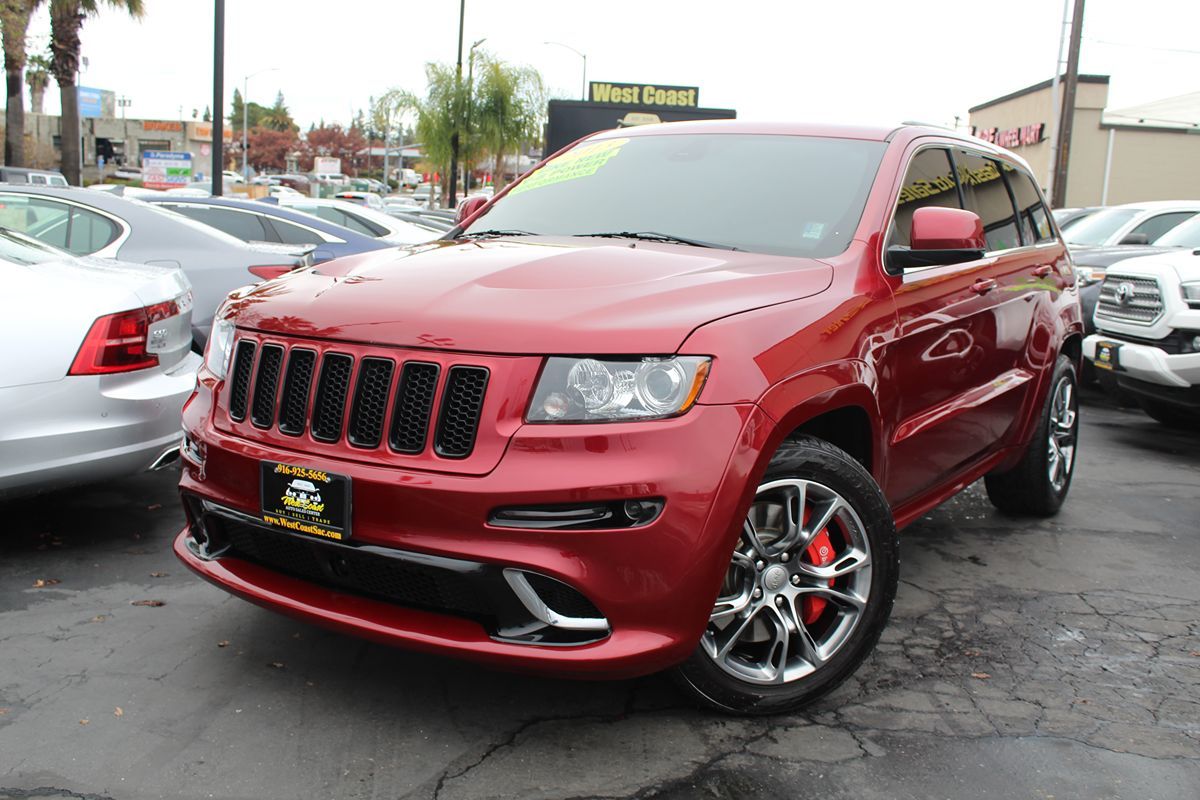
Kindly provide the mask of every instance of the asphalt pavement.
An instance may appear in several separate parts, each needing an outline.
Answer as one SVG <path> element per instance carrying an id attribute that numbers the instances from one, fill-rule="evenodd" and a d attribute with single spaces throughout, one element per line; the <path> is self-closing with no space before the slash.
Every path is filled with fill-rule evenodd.
<path id="1" fill-rule="evenodd" d="M 1060 516 L 1043 522 L 1006 518 L 993 511 L 978 484 L 902 533 L 901 584 L 890 626 L 874 655 L 846 685 L 802 714 L 746 720 L 694 710 L 664 677 L 609 683 L 558 681 L 495 672 L 473 665 L 382 647 L 302 624 L 240 601 L 194 578 L 171 556 L 169 543 L 183 523 L 170 471 L 0 505 L 0 798 L 613 798 L 1052 798 L 1196 800 L 1200 791 L 1200 434 L 1181 434 L 1089 395 L 1083 413 L 1081 457 L 1070 498 Z"/>

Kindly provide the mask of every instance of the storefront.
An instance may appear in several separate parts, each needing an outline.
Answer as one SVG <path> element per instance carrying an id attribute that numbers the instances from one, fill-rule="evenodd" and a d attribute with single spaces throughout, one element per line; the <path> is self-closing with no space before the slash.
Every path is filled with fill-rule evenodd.
<path id="1" fill-rule="evenodd" d="M 1119 110 L 1107 110 L 1109 76 L 1081 75 L 1078 82 L 1066 188 L 1066 206 L 1107 205 L 1155 200 L 1200 199 L 1200 92 Z M 974 135 L 1012 150 L 1026 159 L 1045 189 L 1051 181 L 1053 147 L 1052 84 L 1048 80 L 970 108 L 969 124 Z"/>

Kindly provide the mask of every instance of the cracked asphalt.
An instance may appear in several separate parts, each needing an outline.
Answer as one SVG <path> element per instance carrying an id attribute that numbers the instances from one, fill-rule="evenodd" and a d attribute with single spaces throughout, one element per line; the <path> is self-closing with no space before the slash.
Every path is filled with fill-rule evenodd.
<path id="1" fill-rule="evenodd" d="M 262 610 L 196 580 L 170 555 L 169 542 L 182 523 L 170 472 L 0 506 L 0 798 L 736 798 L 760 796 L 846 798 L 1126 798 L 1161 800 L 1200 796 L 1200 434 L 1180 434 L 1089 394 L 1083 413 L 1081 457 L 1068 505 L 1054 520 L 1032 521 L 1000 517 L 978 484 L 902 533 L 902 582 L 890 625 L 876 652 L 850 682 L 802 714 L 745 720 L 693 710 L 661 676 L 614 684 L 554 681 L 507 674 L 349 639 Z"/>

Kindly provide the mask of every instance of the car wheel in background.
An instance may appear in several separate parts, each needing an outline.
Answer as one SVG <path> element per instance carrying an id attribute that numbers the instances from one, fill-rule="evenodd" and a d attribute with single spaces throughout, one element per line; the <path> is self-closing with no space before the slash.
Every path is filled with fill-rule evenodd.
<path id="1" fill-rule="evenodd" d="M 708 624 L 695 653 L 673 673 L 681 687 L 702 705 L 736 713 L 767 714 L 794 710 L 832 690 L 856 670 L 875 645 L 891 611 L 898 580 L 898 546 L 894 522 L 886 500 L 868 472 L 848 454 L 821 439 L 803 437 L 783 444 L 771 461 L 745 521 Z"/>
<path id="2" fill-rule="evenodd" d="M 1017 515 L 1050 516 L 1058 511 L 1069 490 L 1076 461 L 1079 425 L 1078 402 L 1078 383 L 1074 364 L 1068 357 L 1059 355 L 1050 387 L 1040 416 L 1037 429 L 1020 462 L 1012 469 L 1002 473 L 985 475 L 985 484 L 988 496 L 994 506 L 1004 512 Z"/>
<path id="3" fill-rule="evenodd" d="M 1149 398 L 1138 398 L 1138 403 L 1149 416 L 1158 422 L 1169 427 L 1184 430 L 1193 430 L 1200 429 L 1200 418 L 1195 414 L 1190 414 L 1183 410 Z"/>

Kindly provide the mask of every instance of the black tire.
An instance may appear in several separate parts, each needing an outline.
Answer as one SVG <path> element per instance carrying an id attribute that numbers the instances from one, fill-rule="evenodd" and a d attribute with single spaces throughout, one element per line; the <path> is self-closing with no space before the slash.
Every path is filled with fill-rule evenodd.
<path id="1" fill-rule="evenodd" d="M 1186 430 L 1195 430 L 1200 429 L 1200 415 L 1190 414 L 1182 409 L 1149 398 L 1139 397 L 1138 403 L 1146 414 L 1161 424 L 1175 429 Z"/>
<path id="2" fill-rule="evenodd" d="M 810 481 L 836 493 L 857 516 L 856 536 L 868 545 L 870 576 L 856 573 L 860 586 L 867 589 L 864 606 L 831 655 L 807 674 L 782 683 L 768 684 L 741 679 L 722 668 L 705 648 L 704 638 L 688 660 L 672 671 L 678 686 L 700 705 L 725 712 L 760 715 L 793 711 L 828 693 L 854 673 L 875 646 L 892 610 L 899 573 L 898 543 L 892 512 L 882 493 L 866 469 L 845 452 L 823 440 L 806 436 L 785 442 L 773 456 L 759 489 L 776 481 Z M 825 609 L 830 616 L 804 622 L 805 632 L 813 632 L 826 618 L 837 619 L 837 606 L 831 602 Z M 755 585 L 776 567 L 772 563 L 759 576 L 752 573 L 750 585 Z M 758 609 L 745 615 L 755 616 L 769 605 L 764 599 Z M 825 528 L 835 532 L 845 526 L 837 522 Z M 794 561 L 801 562 L 805 557 L 802 547 Z M 783 662 L 787 663 L 788 651 L 784 646 Z M 808 640 L 794 632 L 797 642 Z M 737 569 L 731 559 L 731 574 Z M 791 619 L 804 616 L 798 612 Z"/>
<path id="3" fill-rule="evenodd" d="M 1069 491 L 1075 466 L 1079 424 L 1078 403 L 1078 384 L 1074 362 L 1061 354 L 1057 360 L 1048 392 L 1043 404 L 1035 432 L 1020 462 L 1011 470 L 985 476 L 985 485 L 989 499 L 995 507 L 1004 513 L 1021 516 L 1049 517 L 1057 513 Z M 1055 403 L 1062 386 L 1069 387 L 1068 409 L 1072 419 L 1069 440 L 1072 450 L 1065 469 L 1065 478 L 1059 485 L 1050 477 L 1051 453 L 1049 441 Z"/>

